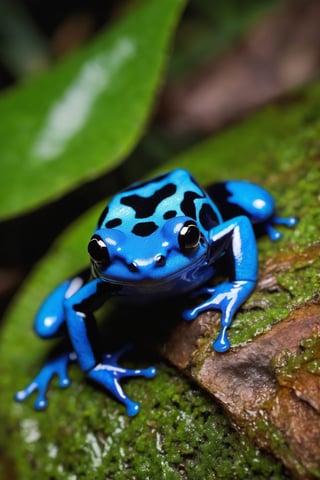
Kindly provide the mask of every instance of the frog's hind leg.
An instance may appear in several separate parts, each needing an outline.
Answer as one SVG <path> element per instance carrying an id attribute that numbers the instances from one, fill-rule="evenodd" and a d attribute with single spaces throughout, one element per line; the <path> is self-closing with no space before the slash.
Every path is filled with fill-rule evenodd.
<path id="1" fill-rule="evenodd" d="M 244 215 L 248 217 L 253 225 L 258 230 L 266 232 L 271 240 L 275 241 L 281 238 L 281 233 L 272 225 L 284 225 L 288 227 L 294 227 L 297 223 L 296 217 L 281 218 L 275 214 L 275 202 L 271 194 L 262 187 L 246 181 L 235 181 L 219 182 L 208 187 L 207 191 L 210 196 L 218 207 L 224 219 L 227 220 L 239 215 Z"/>
<path id="2" fill-rule="evenodd" d="M 89 271 L 87 270 L 75 277 L 59 285 L 45 300 L 41 306 L 35 318 L 34 327 L 35 332 L 43 339 L 50 339 L 62 336 L 65 332 L 65 317 L 63 305 L 65 299 L 69 297 L 79 289 L 86 282 L 89 277 Z M 48 404 L 47 393 L 52 378 L 57 374 L 59 381 L 59 387 L 64 388 L 70 384 L 70 380 L 67 373 L 68 365 L 77 359 L 75 352 L 69 351 L 57 354 L 47 361 L 36 377 L 23 389 L 16 393 L 15 399 L 21 402 L 31 396 L 33 392 L 38 391 L 37 397 L 34 403 L 36 410 L 43 410 Z"/>

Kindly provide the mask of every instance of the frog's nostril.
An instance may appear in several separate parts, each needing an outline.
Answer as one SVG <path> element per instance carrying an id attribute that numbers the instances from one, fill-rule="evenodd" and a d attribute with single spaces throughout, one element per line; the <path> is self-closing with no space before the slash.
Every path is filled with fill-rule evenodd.
<path id="1" fill-rule="evenodd" d="M 164 266 L 166 264 L 166 260 L 165 256 L 161 255 L 157 255 L 159 256 L 156 256 L 155 261 L 156 261 L 156 265 L 160 267 Z"/>
<path id="2" fill-rule="evenodd" d="M 138 267 L 136 263 L 135 262 L 131 262 L 128 266 L 128 268 L 131 272 L 136 273 L 138 271 Z"/>

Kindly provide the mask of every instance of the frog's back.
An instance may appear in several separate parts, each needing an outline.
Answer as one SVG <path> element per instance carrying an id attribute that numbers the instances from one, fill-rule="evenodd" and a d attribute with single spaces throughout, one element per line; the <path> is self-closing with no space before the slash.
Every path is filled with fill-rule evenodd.
<path id="1" fill-rule="evenodd" d="M 98 228 L 118 228 L 125 232 L 141 236 L 147 236 L 153 233 L 169 219 L 179 216 L 183 216 L 191 218 L 198 222 L 202 229 L 207 231 L 222 221 L 219 211 L 203 189 L 197 183 L 188 171 L 181 169 L 176 169 L 168 173 L 158 176 L 143 183 L 134 184 L 118 194 L 113 198 L 99 219 Z"/>

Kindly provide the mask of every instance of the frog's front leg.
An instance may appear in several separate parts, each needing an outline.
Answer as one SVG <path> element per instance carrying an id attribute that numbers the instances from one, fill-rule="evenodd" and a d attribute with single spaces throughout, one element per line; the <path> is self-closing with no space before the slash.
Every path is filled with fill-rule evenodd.
<path id="1" fill-rule="evenodd" d="M 206 289 L 202 289 L 202 293 L 207 293 L 210 297 L 199 305 L 184 312 L 184 318 L 188 320 L 192 320 L 200 313 L 212 309 L 218 309 L 222 312 L 220 332 L 212 347 L 217 351 L 222 352 L 226 351 L 231 347 L 227 335 L 227 329 L 230 325 L 234 315 L 241 305 L 248 297 L 254 289 L 257 278 L 257 268 L 258 264 L 256 242 L 252 226 L 248 218 L 244 216 L 239 216 L 212 229 L 210 233 L 211 249 L 211 262 L 214 262 L 223 255 L 227 255 L 231 261 L 232 267 L 232 271 L 227 273 L 229 280 L 215 287 L 211 287 Z"/>
<path id="2" fill-rule="evenodd" d="M 65 299 L 73 295 L 83 284 L 87 282 L 90 276 L 90 270 L 86 269 L 74 277 L 60 284 L 43 302 L 36 315 L 34 323 L 34 329 L 38 336 L 43 339 L 50 339 L 65 336 L 67 332 L 66 331 L 64 304 Z M 47 393 L 50 383 L 54 376 L 58 377 L 60 387 L 65 388 L 71 383 L 67 373 L 69 363 L 76 360 L 75 352 L 67 351 L 51 357 L 46 363 L 35 378 L 23 389 L 16 393 L 15 398 L 18 401 L 24 401 L 36 391 L 39 391 L 33 406 L 38 410 L 42 410 L 48 405 Z"/>
<path id="3" fill-rule="evenodd" d="M 102 354 L 99 337 L 93 312 L 103 304 L 110 293 L 110 287 L 99 279 L 95 279 L 85 285 L 70 298 L 66 300 L 65 305 L 67 324 L 70 338 L 77 356 L 80 367 L 87 374 L 88 378 L 95 381 L 108 390 L 121 402 L 126 406 L 128 415 L 132 416 L 139 412 L 139 404 L 127 397 L 124 392 L 119 383 L 122 378 L 142 376 L 149 378 L 153 377 L 157 371 L 152 367 L 136 370 L 123 368 L 118 363 L 118 358 L 123 352 L 123 350 L 112 355 Z"/>

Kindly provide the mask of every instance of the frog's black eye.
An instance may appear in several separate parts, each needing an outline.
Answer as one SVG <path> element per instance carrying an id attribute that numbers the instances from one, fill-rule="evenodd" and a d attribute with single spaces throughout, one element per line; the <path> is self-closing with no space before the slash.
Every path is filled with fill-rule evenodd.
<path id="1" fill-rule="evenodd" d="M 97 235 L 93 235 L 88 245 L 88 252 L 91 258 L 95 263 L 100 264 L 104 266 L 110 263 L 110 259 L 108 251 L 108 250 L 102 239 Z"/>
<path id="2" fill-rule="evenodd" d="M 196 249 L 200 242 L 201 234 L 199 229 L 195 222 L 191 220 L 185 222 L 181 229 L 179 233 L 178 239 L 180 250 L 184 253 L 189 253 Z"/>

